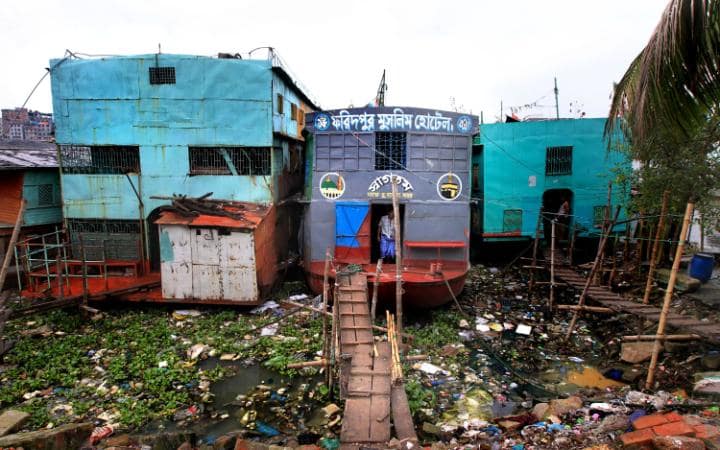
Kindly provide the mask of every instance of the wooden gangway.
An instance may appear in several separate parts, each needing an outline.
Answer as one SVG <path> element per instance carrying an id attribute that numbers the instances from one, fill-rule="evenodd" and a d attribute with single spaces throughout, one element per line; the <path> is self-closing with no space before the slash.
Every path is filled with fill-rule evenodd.
<path id="1" fill-rule="evenodd" d="M 617 293 L 612 292 L 607 286 L 590 285 L 587 297 L 592 300 L 613 311 L 631 314 L 653 322 L 659 322 L 661 313 L 661 308 L 628 299 Z M 668 325 L 678 330 L 697 335 L 706 340 L 720 343 L 720 324 L 713 322 L 706 322 L 685 314 L 669 313 L 667 317 Z M 557 283 L 562 282 L 581 292 L 585 286 L 587 279 L 571 267 L 565 265 L 557 264 L 554 270 Z"/>
<path id="2" fill-rule="evenodd" d="M 365 273 L 337 274 L 335 297 L 336 318 L 338 323 L 340 358 L 340 393 L 345 402 L 345 407 L 341 432 L 341 450 L 365 448 L 385 448 L 392 437 L 391 426 L 392 421 L 395 437 L 402 442 L 417 440 L 404 388 L 398 368 L 400 364 L 398 348 L 387 341 L 376 341 L 373 332 L 373 325 L 368 305 L 367 278 Z M 393 326 L 387 337 L 395 336 Z"/>

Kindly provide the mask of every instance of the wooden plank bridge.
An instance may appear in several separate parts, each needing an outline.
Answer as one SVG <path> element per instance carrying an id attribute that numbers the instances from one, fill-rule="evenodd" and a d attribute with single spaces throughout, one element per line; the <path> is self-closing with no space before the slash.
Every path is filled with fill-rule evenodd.
<path id="1" fill-rule="evenodd" d="M 602 305 L 614 311 L 632 314 L 650 321 L 659 322 L 661 313 L 661 309 L 657 307 L 630 300 L 617 293 L 612 292 L 607 286 L 590 285 L 587 297 Z M 667 319 L 668 325 L 691 334 L 695 334 L 706 340 L 720 343 L 720 324 L 712 322 L 704 322 L 688 315 L 669 313 Z M 571 267 L 558 264 L 555 268 L 556 285 L 560 281 L 579 291 L 584 289 L 587 279 Z"/>
<path id="2" fill-rule="evenodd" d="M 336 281 L 337 285 L 335 300 L 337 310 L 340 356 L 340 386 L 341 396 L 346 400 L 341 433 L 341 450 L 365 448 L 385 448 L 391 437 L 391 419 L 394 424 L 396 437 L 400 440 L 417 440 L 406 399 L 403 383 L 399 382 L 393 383 L 392 373 L 393 355 L 389 341 L 375 341 L 368 303 L 366 275 L 362 273 L 338 274 Z"/>

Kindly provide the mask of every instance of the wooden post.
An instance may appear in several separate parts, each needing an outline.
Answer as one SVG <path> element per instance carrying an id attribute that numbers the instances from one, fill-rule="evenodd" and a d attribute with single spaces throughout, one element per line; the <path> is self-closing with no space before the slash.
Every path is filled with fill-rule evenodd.
<path id="1" fill-rule="evenodd" d="M 59 299 L 61 302 L 64 298 L 64 286 L 62 276 L 62 272 L 61 255 L 58 250 L 56 257 L 56 280 L 58 287 L 58 293 Z"/>
<path id="2" fill-rule="evenodd" d="M 661 211 L 656 232 L 655 241 L 654 240 L 652 251 L 643 300 L 642 304 L 648 304 L 652 288 L 654 273 L 659 260 L 659 249 L 664 230 L 664 224 L 668 206 L 670 192 L 666 189 L 663 194 L 662 201 Z"/>
<path id="3" fill-rule="evenodd" d="M 382 269 L 383 259 L 379 258 L 377 262 L 374 282 L 373 285 L 373 292 L 371 304 L 371 319 L 374 321 L 376 317 L 376 309 L 378 297 L 378 291 L 380 283 L 380 277 L 382 273 Z"/>
<path id="4" fill-rule="evenodd" d="M 609 235 L 613 229 L 609 225 L 611 204 L 612 200 L 612 182 L 608 182 L 607 198 L 607 202 L 604 214 L 603 226 L 601 227 L 602 235 Z M 598 251 L 600 255 L 600 268 L 602 268 L 604 261 L 604 243 L 601 247 L 600 242 L 598 246 Z M 595 272 L 594 284 L 600 284 L 599 276 L 602 271 L 600 270 Z"/>
<path id="5" fill-rule="evenodd" d="M 598 269 L 601 265 L 600 261 L 601 251 L 605 246 L 609 236 L 608 234 L 604 234 L 601 236 L 600 247 L 592 266 L 591 271 L 587 278 L 577 306 L 584 306 L 585 300 L 594 276 Z M 580 310 L 575 311 L 567 332 L 565 339 L 569 339 L 577 321 L 580 311 Z M 609 228 L 610 230 L 617 220 L 621 206 L 617 205 L 613 220 L 609 224 Z"/>
<path id="6" fill-rule="evenodd" d="M 641 209 L 640 216 L 638 226 L 635 234 L 636 240 L 636 254 L 635 254 L 637 273 L 639 274 L 641 273 L 642 259 L 642 236 L 644 231 L 645 223 L 644 217 L 644 213 Z"/>
<path id="7" fill-rule="evenodd" d="M 618 237 L 617 233 L 614 237 L 612 250 L 611 257 L 611 271 L 608 279 L 607 286 L 610 287 L 612 286 L 612 283 L 616 275 L 617 267 L 616 256 L 617 258 L 617 249 Z"/>
<path id="8" fill-rule="evenodd" d="M 550 278 L 550 290 L 548 303 L 548 307 L 551 311 L 554 301 L 554 295 L 555 279 L 554 275 L 555 267 L 555 254 L 556 232 L 556 223 L 557 219 L 553 218 L 551 222 L 551 245 Z"/>
<path id="9" fill-rule="evenodd" d="M 653 234 L 655 231 L 655 225 L 651 223 L 649 227 L 647 238 L 648 243 L 645 250 L 646 252 L 645 259 L 649 261 L 651 257 L 651 254 L 652 248 L 650 245 L 650 241 L 652 238 Z"/>
<path id="10" fill-rule="evenodd" d="M 539 243 L 540 231 L 542 223 L 543 213 L 543 207 L 541 206 L 539 211 L 537 225 L 536 224 L 535 236 L 533 246 L 532 268 L 531 268 L 529 284 L 528 285 L 529 292 L 533 292 L 535 273 L 535 268 L 537 265 L 537 256 Z"/>
<path id="11" fill-rule="evenodd" d="M 678 243 L 668 283 L 660 316 L 657 332 L 658 337 L 665 335 L 665 328 L 669 309 L 672 298 L 678 272 L 686 241 L 688 226 L 693 213 L 694 205 L 692 201 L 687 204 Z M 654 345 L 646 382 L 646 389 L 651 389 L 654 383 L 655 371 L 662 342 L 662 339 L 656 339 Z"/>
<path id="12" fill-rule="evenodd" d="M 323 298 L 323 311 L 326 312 L 328 304 L 329 288 L 329 278 L 330 256 L 330 249 L 326 247 L 325 261 L 323 279 L 323 290 L 322 294 Z M 322 341 L 323 345 L 322 350 L 323 359 L 329 360 L 330 358 L 328 354 L 329 346 L 327 335 L 327 315 L 323 313 L 322 322 Z"/>
<path id="13" fill-rule="evenodd" d="M 570 243 L 568 258 L 568 262 L 571 267 L 573 265 L 574 255 L 575 244 L 577 231 L 576 227 L 576 223 L 577 222 L 573 221 L 571 232 Z"/>
<path id="14" fill-rule="evenodd" d="M 4 284 L 12 257 L 14 254 L 14 250 L 23 222 L 24 213 L 26 205 L 25 200 L 21 200 L 21 203 L 11 237 L 7 247 L 0 272 L 0 293 Z"/>
<path id="15" fill-rule="evenodd" d="M 396 256 L 395 260 L 396 270 L 396 304 L 397 330 L 399 335 L 401 336 L 403 331 L 403 319 L 402 296 L 402 248 L 399 211 L 399 202 L 396 182 L 395 181 L 396 176 L 393 176 L 391 181 L 392 191 L 392 197 L 394 221 L 395 243 L 395 252 Z"/>

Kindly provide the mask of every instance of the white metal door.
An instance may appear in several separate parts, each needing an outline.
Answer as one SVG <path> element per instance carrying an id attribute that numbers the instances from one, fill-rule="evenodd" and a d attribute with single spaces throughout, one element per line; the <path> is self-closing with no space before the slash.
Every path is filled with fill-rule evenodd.
<path id="1" fill-rule="evenodd" d="M 258 295 L 256 268 L 253 233 L 233 232 L 231 234 L 219 236 L 221 255 L 221 279 L 223 294 L 225 299 L 239 302 L 258 301 Z"/>
<path id="2" fill-rule="evenodd" d="M 220 262 L 220 249 L 217 229 L 195 228 L 191 229 L 192 243 L 192 258 L 193 264 L 206 265 L 218 265 Z"/>
<path id="3" fill-rule="evenodd" d="M 191 269 L 193 265 L 189 262 L 174 263 L 168 262 L 162 262 L 161 267 L 162 293 L 164 299 L 189 299 L 193 297 L 193 275 Z"/>

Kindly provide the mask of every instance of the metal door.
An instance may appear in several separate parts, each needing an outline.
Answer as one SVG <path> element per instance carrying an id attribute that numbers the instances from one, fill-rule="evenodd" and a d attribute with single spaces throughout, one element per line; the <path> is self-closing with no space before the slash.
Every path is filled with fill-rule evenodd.
<path id="1" fill-rule="evenodd" d="M 370 234 L 370 223 L 369 204 L 361 202 L 340 202 L 335 204 L 336 220 L 336 228 L 335 257 L 339 262 L 346 263 L 365 264 L 370 262 L 370 247 L 371 243 Z"/>

